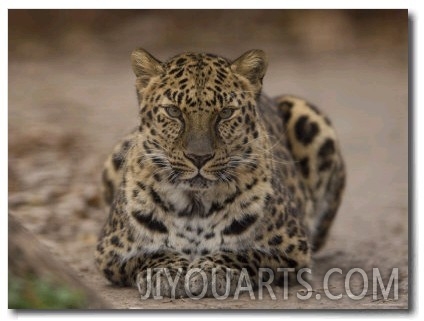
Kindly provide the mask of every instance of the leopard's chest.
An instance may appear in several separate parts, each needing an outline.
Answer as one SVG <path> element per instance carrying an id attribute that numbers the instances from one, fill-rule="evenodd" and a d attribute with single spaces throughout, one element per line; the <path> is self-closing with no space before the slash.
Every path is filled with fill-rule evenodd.
<path id="1" fill-rule="evenodd" d="M 212 220 L 209 220 L 197 218 L 191 218 L 189 219 L 180 219 L 171 223 L 172 225 L 168 237 L 166 241 L 166 245 L 193 258 L 201 255 L 205 255 L 218 250 L 223 243 L 222 232 L 221 226 Z"/>
<path id="2" fill-rule="evenodd" d="M 253 189 L 248 192 L 234 196 L 234 192 L 228 193 L 222 197 L 214 195 L 193 198 L 174 188 L 173 190 L 162 194 L 162 201 L 161 205 L 155 205 L 151 202 L 144 202 L 151 205 L 149 218 L 161 227 L 160 231 L 149 230 L 149 224 L 140 227 L 133 219 L 134 227 L 143 243 L 142 251 L 152 252 L 165 248 L 174 250 L 193 258 L 225 249 L 239 250 L 253 246 L 258 228 L 262 223 L 264 212 L 263 201 L 258 197 L 259 193 Z M 130 202 L 130 212 L 140 211 L 140 202 Z"/>
<path id="3" fill-rule="evenodd" d="M 223 219 L 223 216 L 218 215 L 208 219 L 197 217 L 185 219 L 179 218 L 178 220 L 168 223 L 169 234 L 163 239 L 163 244 L 168 247 L 184 254 L 193 259 L 199 256 L 203 256 L 224 249 L 240 250 L 247 247 L 252 246 L 255 236 L 255 228 L 237 235 L 228 235 L 225 231 L 232 221 L 231 219 Z"/>

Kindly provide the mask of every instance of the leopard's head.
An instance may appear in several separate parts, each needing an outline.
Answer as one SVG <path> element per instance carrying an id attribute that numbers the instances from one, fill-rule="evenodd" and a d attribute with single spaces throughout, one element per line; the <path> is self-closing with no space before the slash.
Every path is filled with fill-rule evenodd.
<path id="1" fill-rule="evenodd" d="M 265 137 L 256 107 L 267 65 L 267 60 L 264 52 L 260 50 L 250 50 L 234 61 L 210 54 L 185 53 L 176 56 L 165 62 L 161 62 L 141 48 L 132 52 L 132 65 L 136 78 L 136 86 L 140 109 L 140 134 L 144 160 L 156 167 L 155 173 L 157 178 L 193 190 L 197 190 L 207 188 L 214 184 L 236 184 L 238 179 L 243 175 L 249 174 L 257 168 L 260 159 Z"/>

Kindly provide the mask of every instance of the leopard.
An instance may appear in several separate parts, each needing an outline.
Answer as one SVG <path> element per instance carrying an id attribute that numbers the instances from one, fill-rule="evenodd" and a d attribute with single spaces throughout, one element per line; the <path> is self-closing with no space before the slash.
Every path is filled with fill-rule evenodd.
<path id="1" fill-rule="evenodd" d="M 258 49 L 250 50 L 233 60 L 209 53 L 184 52 L 162 62 L 144 49 L 139 48 L 130 53 L 138 104 L 138 120 L 134 129 L 117 144 L 106 160 L 102 176 L 104 198 L 109 214 L 100 234 L 95 252 L 95 264 L 102 275 L 114 285 L 136 287 L 143 296 L 185 297 L 202 293 L 207 297 L 226 291 L 233 294 L 240 285 L 240 276 L 248 274 L 253 289 L 258 287 L 261 269 L 265 268 L 276 274 L 271 284 L 281 285 L 288 280 L 281 275 L 281 269 L 301 270 L 313 267 L 313 254 L 323 247 L 341 202 L 345 188 L 346 172 L 339 140 L 331 121 L 323 111 L 306 100 L 293 95 L 267 96 L 262 89 L 268 62 L 267 53 Z M 148 294 L 148 282 L 158 285 Z"/>

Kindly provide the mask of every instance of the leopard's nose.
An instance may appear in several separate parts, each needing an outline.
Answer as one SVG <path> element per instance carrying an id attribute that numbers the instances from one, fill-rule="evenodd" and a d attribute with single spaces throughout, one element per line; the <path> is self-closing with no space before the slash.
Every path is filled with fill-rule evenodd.
<path id="1" fill-rule="evenodd" d="M 203 167 L 207 162 L 208 161 L 214 157 L 214 153 L 208 154 L 200 155 L 189 153 L 185 153 L 184 155 L 199 169 Z"/>

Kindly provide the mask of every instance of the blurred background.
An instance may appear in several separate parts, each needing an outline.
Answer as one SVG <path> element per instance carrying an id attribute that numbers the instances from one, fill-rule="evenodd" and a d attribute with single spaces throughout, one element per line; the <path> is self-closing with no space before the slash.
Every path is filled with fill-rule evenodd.
<path id="1" fill-rule="evenodd" d="M 408 39 L 407 10 L 9 10 L 9 52 L 13 58 L 21 57 L 42 58 L 46 56 L 65 52 L 69 54 L 82 53 L 88 54 L 97 53 L 113 55 L 129 53 L 135 46 L 142 46 L 158 54 L 168 55 L 174 51 L 218 51 L 222 54 L 237 55 L 239 51 L 259 46 L 274 55 L 287 53 L 302 54 L 361 52 L 375 53 L 405 48 Z"/>
<path id="2" fill-rule="evenodd" d="M 371 301 L 371 296 L 359 302 L 344 299 L 330 303 L 342 308 L 406 308 L 408 300 L 408 21 L 408 10 L 9 10 L 9 169 L 9 211 L 52 253 L 49 257 L 66 263 L 87 286 L 96 290 L 113 307 L 133 307 L 140 304 L 135 291 L 111 288 L 94 268 L 92 257 L 98 233 L 106 218 L 99 194 L 99 186 L 102 163 L 116 142 L 137 125 L 137 104 L 129 55 L 134 48 L 142 46 L 162 61 L 183 51 L 205 51 L 234 59 L 249 49 L 264 49 L 269 57 L 269 69 L 264 81 L 264 91 L 270 95 L 291 94 L 303 97 L 317 105 L 330 116 L 339 134 L 348 169 L 348 180 L 346 194 L 327 247 L 316 258 L 317 276 L 334 267 L 343 268 L 360 267 L 369 272 L 376 266 L 387 272 L 394 267 L 399 267 L 400 301 Z M 8 288 L 16 292 L 25 287 L 18 281 Z M 13 262 L 9 253 L 10 272 L 18 271 Z M 315 302 L 308 302 L 310 308 L 322 308 Z M 27 297 L 42 297 L 27 292 Z M 335 283 L 334 287 L 343 286 L 343 282 Z M 285 306 L 295 308 L 296 302 Z M 160 308 L 170 307 L 165 302 Z"/>

